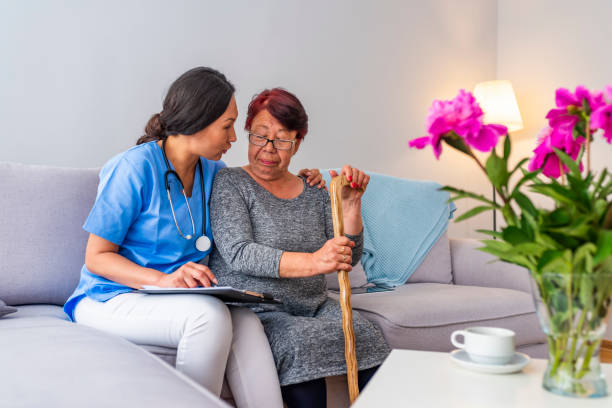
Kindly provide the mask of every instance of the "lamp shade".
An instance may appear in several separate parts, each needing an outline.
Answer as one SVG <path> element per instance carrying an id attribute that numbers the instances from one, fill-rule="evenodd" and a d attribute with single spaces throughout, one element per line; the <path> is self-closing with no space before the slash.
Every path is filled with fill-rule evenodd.
<path id="1" fill-rule="evenodd" d="M 474 90 L 474 96 L 480 105 L 484 113 L 484 124 L 493 123 L 507 126 L 509 132 L 517 131 L 523 128 L 523 123 L 511 82 L 507 80 L 497 80 L 478 83 Z"/>

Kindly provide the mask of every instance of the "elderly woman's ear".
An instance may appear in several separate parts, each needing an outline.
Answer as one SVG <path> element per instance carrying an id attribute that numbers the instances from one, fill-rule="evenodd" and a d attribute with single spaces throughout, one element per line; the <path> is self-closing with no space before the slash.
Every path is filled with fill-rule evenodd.
<path id="1" fill-rule="evenodd" d="M 301 144 L 302 139 L 301 138 L 297 138 L 296 141 L 294 148 L 293 155 L 295 155 L 298 151 Z"/>

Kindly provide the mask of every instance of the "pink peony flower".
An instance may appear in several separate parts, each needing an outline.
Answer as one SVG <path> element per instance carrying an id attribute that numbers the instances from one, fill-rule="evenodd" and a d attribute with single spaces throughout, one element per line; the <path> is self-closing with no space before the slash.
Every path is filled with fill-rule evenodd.
<path id="1" fill-rule="evenodd" d="M 430 139 L 431 139 L 428 135 L 424 137 L 416 138 L 409 141 L 409 147 L 415 147 L 419 149 L 423 149 L 424 148 L 428 145 L 430 144 Z"/>
<path id="2" fill-rule="evenodd" d="M 612 142 L 612 104 L 600 108 L 593 112 L 590 118 L 590 126 L 594 129 L 602 129 L 604 132 L 604 136 L 609 144 Z"/>
<path id="3" fill-rule="evenodd" d="M 582 110 L 584 99 L 587 102 L 589 107 L 593 111 L 605 104 L 605 101 L 601 92 L 595 92 L 591 93 L 587 88 L 581 85 L 576 87 L 575 92 L 571 93 L 567 88 L 560 88 L 556 90 L 555 99 L 557 107 L 565 109 L 567 111 L 568 108 L 574 107 Z"/>
<path id="4" fill-rule="evenodd" d="M 553 178 L 558 178 L 562 173 L 566 173 L 568 169 L 559 159 L 554 150 L 556 148 L 563 151 L 575 160 L 578 156 L 581 146 L 586 141 L 582 136 L 574 140 L 571 131 L 567 132 L 565 128 L 557 128 L 547 127 L 540 132 L 538 139 L 538 146 L 533 150 L 535 154 L 529 163 L 528 167 L 529 171 L 534 171 L 540 169 L 547 176 Z"/>
<path id="5" fill-rule="evenodd" d="M 553 128 L 559 128 L 559 127 L 572 129 L 578 122 L 579 118 L 572 114 L 568 113 L 567 108 L 561 108 L 559 109 L 552 109 L 547 113 L 546 118 L 549 119 L 549 126 Z"/>
<path id="6" fill-rule="evenodd" d="M 440 156 L 442 149 L 441 144 L 444 136 L 452 131 L 464 139 L 468 145 L 484 152 L 491 151 L 496 145 L 500 136 L 507 133 L 507 127 L 500 125 L 482 125 L 483 112 L 472 94 L 462 89 L 453 100 L 435 100 L 429 109 L 426 125 L 429 136 L 414 139 L 409 142 L 409 146 L 421 149 L 428 145 L 432 146 L 436 159 Z"/>
<path id="7" fill-rule="evenodd" d="M 465 137 L 467 144 L 483 152 L 489 152 L 497 145 L 499 137 L 507 134 L 507 127 L 502 125 L 492 124 L 487 125 L 482 125 L 477 134 L 469 133 Z"/>
<path id="8" fill-rule="evenodd" d="M 609 86 L 606 86 L 603 92 L 603 93 L 607 99 L 608 104 L 609 103 L 612 103 L 612 87 L 611 85 L 607 85 Z"/>

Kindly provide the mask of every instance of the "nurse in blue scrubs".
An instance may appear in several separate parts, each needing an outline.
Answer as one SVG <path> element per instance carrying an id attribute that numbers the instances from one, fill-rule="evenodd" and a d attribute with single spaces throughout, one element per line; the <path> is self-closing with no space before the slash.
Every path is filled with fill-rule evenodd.
<path id="1" fill-rule="evenodd" d="M 231 346 L 241 325 L 255 327 L 249 334 L 249 347 L 256 347 L 260 366 L 275 368 L 263 329 L 254 322 L 258 318 L 241 308 L 230 309 L 217 298 L 200 295 L 149 295 L 132 292 L 144 285 L 163 287 L 207 287 L 218 282 L 205 262 L 213 244 L 208 208 L 214 175 L 226 165 L 219 160 L 236 140 L 234 124 L 238 115 L 233 86 L 220 72 L 209 68 L 199 67 L 186 72 L 172 84 L 163 103 L 162 111 L 152 116 L 136 146 L 112 158 L 101 170 L 97 198 L 83 228 L 90 233 L 79 284 L 63 308 L 73 321 L 121 336 L 136 343 L 177 349 L 176 368 L 217 395 L 220 394 Z M 274 389 L 274 379 L 266 379 L 267 385 L 255 380 L 258 389 L 250 392 L 247 385 L 227 375 L 234 394 L 254 395 L 263 392 L 280 397 L 280 392 Z M 321 173 L 303 169 L 311 185 L 319 182 Z M 250 354 L 250 350 L 232 350 L 231 359 Z"/>

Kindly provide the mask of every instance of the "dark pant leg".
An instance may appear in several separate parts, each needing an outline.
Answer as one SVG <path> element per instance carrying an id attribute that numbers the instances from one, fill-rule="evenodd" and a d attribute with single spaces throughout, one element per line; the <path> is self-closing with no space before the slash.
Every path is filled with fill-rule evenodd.
<path id="1" fill-rule="evenodd" d="M 281 389 L 283 399 L 289 408 L 326 408 L 326 387 L 325 378 L 300 383 L 280 387 Z"/>
<path id="2" fill-rule="evenodd" d="M 380 366 L 376 366 L 371 368 L 363 370 L 358 371 L 358 387 L 360 391 L 363 390 L 363 389 L 373 376 L 376 372 Z"/>

